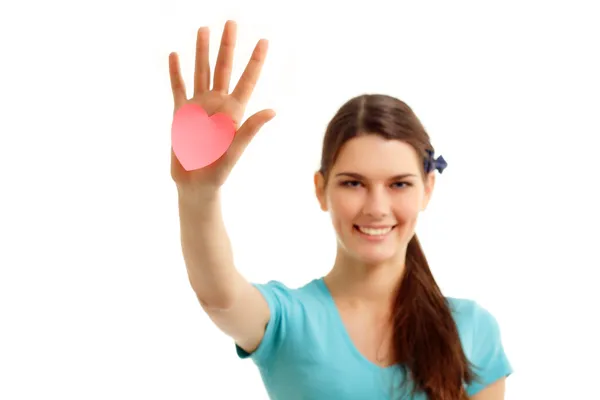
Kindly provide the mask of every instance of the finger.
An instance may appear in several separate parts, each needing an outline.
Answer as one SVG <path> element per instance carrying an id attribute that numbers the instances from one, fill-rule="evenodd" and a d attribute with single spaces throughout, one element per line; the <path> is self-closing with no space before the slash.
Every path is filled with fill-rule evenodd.
<path id="1" fill-rule="evenodd" d="M 173 52 L 169 56 L 169 67 L 171 86 L 174 100 L 175 108 L 178 108 L 185 103 L 187 99 L 185 85 L 181 75 L 179 60 L 177 54 Z"/>
<path id="2" fill-rule="evenodd" d="M 213 90 L 225 93 L 228 93 L 233 63 L 233 57 L 236 40 L 237 27 L 234 21 L 228 21 L 225 25 L 215 68 Z"/>
<path id="3" fill-rule="evenodd" d="M 194 96 L 199 95 L 204 92 L 209 90 L 210 86 L 210 74 L 209 51 L 209 29 L 206 27 L 201 27 L 197 32 L 194 82 Z"/>
<path id="4" fill-rule="evenodd" d="M 247 104 L 253 92 L 259 78 L 266 56 L 268 48 L 268 40 L 262 39 L 257 43 L 250 60 L 232 94 L 232 96 L 242 104 Z"/>
<path id="5" fill-rule="evenodd" d="M 275 111 L 268 109 L 267 110 L 263 110 L 249 117 L 236 133 L 232 144 L 228 153 L 228 157 L 231 157 L 231 160 L 234 164 L 240 158 L 242 153 L 244 152 L 248 145 L 259 130 L 268 122 L 275 117 Z"/>

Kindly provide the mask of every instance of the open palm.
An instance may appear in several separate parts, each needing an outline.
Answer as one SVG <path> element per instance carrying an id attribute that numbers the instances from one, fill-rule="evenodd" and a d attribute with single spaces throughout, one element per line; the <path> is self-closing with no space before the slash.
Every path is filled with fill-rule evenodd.
<path id="1" fill-rule="evenodd" d="M 181 76 L 178 55 L 174 53 L 169 54 L 169 67 L 171 84 L 174 100 L 174 112 L 187 103 L 199 104 L 208 114 L 223 113 L 227 115 L 233 120 L 236 131 L 234 139 L 228 151 L 219 159 L 207 167 L 192 171 L 186 171 L 181 165 L 171 149 L 171 175 L 178 186 L 191 186 L 211 190 L 218 189 L 224 182 L 251 139 L 266 122 L 273 118 L 274 114 L 273 110 L 263 110 L 251 116 L 245 123 L 240 126 L 246 107 L 258 80 L 266 56 L 268 43 L 265 39 L 259 41 L 237 85 L 230 94 L 229 90 L 236 37 L 236 24 L 232 21 L 227 21 L 223 33 L 214 74 L 212 91 L 210 87 L 209 34 L 208 28 L 199 28 L 197 37 L 194 82 L 194 93 L 191 99 L 187 98 L 185 85 Z"/>

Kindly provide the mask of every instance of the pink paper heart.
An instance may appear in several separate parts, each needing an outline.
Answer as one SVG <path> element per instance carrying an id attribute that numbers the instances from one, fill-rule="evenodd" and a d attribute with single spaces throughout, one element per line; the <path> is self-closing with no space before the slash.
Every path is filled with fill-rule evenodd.
<path id="1" fill-rule="evenodd" d="M 220 112 L 209 117 L 204 109 L 196 104 L 189 103 L 176 110 L 172 125 L 172 147 L 175 155 L 186 171 L 196 170 L 210 165 L 218 159 L 227 151 L 233 140 L 235 132 L 234 123 L 230 117 Z"/>

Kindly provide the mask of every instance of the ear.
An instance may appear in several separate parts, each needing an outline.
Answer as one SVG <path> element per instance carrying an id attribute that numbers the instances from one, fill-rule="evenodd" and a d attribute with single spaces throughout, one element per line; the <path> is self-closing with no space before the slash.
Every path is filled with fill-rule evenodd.
<path id="1" fill-rule="evenodd" d="M 428 173 L 425 182 L 424 191 L 424 195 L 421 208 L 421 211 L 424 211 L 427 207 L 432 197 L 433 192 L 435 185 L 436 180 L 436 176 L 435 171 L 431 171 L 433 172 Z"/>
<path id="2" fill-rule="evenodd" d="M 318 170 L 314 175 L 314 179 L 315 191 L 317 199 L 320 205 L 321 211 L 328 211 L 326 198 L 325 181 L 323 175 Z"/>

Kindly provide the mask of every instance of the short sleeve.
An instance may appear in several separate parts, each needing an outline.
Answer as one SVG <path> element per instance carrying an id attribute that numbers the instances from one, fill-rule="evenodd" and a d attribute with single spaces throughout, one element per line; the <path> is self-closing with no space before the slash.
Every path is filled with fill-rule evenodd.
<path id="1" fill-rule="evenodd" d="M 474 331 L 472 353 L 470 359 L 474 366 L 474 371 L 479 379 L 473 382 L 467 388 L 468 395 L 472 396 L 499 379 L 511 375 L 513 371 L 513 369 L 505 352 L 501 337 L 500 328 L 496 318 L 487 310 L 475 302 L 474 319 L 473 323 Z"/>
<path id="2" fill-rule="evenodd" d="M 271 281 L 265 284 L 252 284 L 258 289 L 265 299 L 268 305 L 270 312 L 269 322 L 267 323 L 262 341 L 254 352 L 248 353 L 236 344 L 237 355 L 242 359 L 251 358 L 257 365 L 262 366 L 266 364 L 276 353 L 281 346 L 286 337 L 286 333 L 289 329 L 289 316 L 293 301 L 293 297 L 292 290 L 287 287 L 279 281 Z"/>

